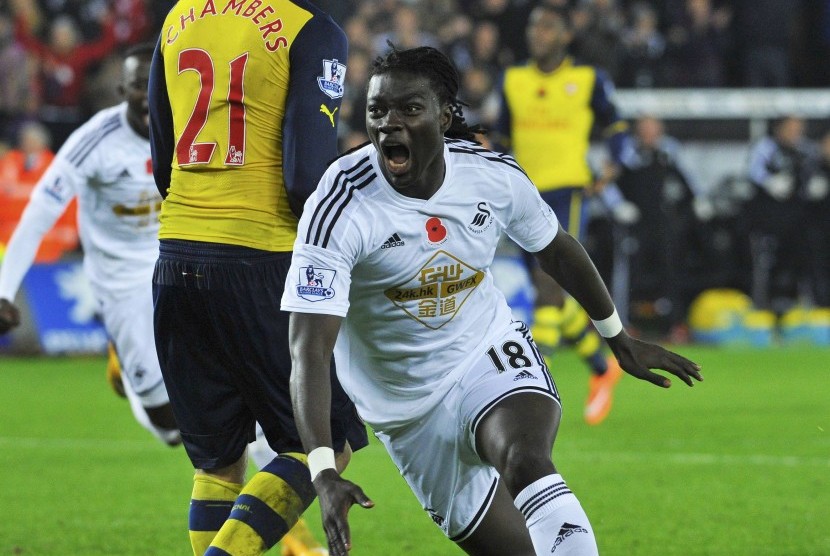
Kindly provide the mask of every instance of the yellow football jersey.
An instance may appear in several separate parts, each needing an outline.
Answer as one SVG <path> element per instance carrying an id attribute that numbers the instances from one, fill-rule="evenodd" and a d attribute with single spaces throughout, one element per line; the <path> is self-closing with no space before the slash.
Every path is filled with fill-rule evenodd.
<path id="1" fill-rule="evenodd" d="M 305 0 L 180 0 L 168 14 L 162 28 L 151 74 L 150 93 L 151 135 L 157 184 L 165 195 L 161 216 L 160 239 L 181 239 L 238 245 L 272 251 L 290 251 L 296 236 L 297 216 L 306 197 L 313 191 L 328 162 L 337 156 L 335 118 L 343 92 L 346 53 L 346 37 L 331 19 Z"/>
<path id="2" fill-rule="evenodd" d="M 575 64 L 568 57 L 554 72 L 544 73 L 533 63 L 508 68 L 504 76 L 501 117 L 496 130 L 509 139 L 509 146 L 514 156 L 541 192 L 565 187 L 586 186 L 592 181 L 592 173 L 587 160 L 592 130 L 596 123 L 615 132 L 623 129 L 612 102 L 613 87 L 606 76 L 593 67 Z"/>

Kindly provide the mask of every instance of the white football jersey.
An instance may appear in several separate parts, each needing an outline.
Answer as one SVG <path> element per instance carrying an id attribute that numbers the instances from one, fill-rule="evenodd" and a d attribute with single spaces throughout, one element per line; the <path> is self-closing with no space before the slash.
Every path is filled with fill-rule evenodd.
<path id="1" fill-rule="evenodd" d="M 96 293 L 116 295 L 140 287 L 150 287 L 153 269 L 158 253 L 159 212 L 161 201 L 152 173 L 150 143 L 131 128 L 126 119 L 127 103 L 102 110 L 74 132 L 58 152 L 52 164 L 33 190 L 30 203 L 57 218 L 74 197 L 78 197 L 78 227 L 84 254 L 84 268 Z"/>
<path id="2" fill-rule="evenodd" d="M 444 393 L 490 345 L 511 319 L 511 312 L 501 292 L 495 286 L 489 270 L 502 232 L 530 252 L 539 251 L 552 241 L 559 227 L 556 216 L 515 161 L 509 156 L 498 154 L 466 141 L 446 139 L 444 150 L 446 173 L 441 187 L 428 201 L 402 196 L 385 180 L 378 165 L 376 149 L 371 144 L 337 159 L 328 169 L 304 209 L 282 303 L 285 311 L 331 314 L 345 317 L 335 349 L 338 377 L 363 418 L 376 430 L 386 430 L 415 420 L 439 402 Z"/>

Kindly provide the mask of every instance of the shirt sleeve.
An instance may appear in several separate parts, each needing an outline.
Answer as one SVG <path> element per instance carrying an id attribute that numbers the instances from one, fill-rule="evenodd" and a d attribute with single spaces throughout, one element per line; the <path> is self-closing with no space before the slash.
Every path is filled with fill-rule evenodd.
<path id="1" fill-rule="evenodd" d="M 28 203 L 8 243 L 0 271 L 0 298 L 13 300 L 24 277 L 33 263 L 42 240 L 46 234 L 65 211 L 67 206 L 76 194 L 77 169 L 66 160 L 66 153 L 72 149 L 74 144 L 71 138 L 57 155 L 51 166 L 38 182 L 33 190 Z"/>
<path id="2" fill-rule="evenodd" d="M 618 164 L 622 164 L 628 133 L 628 125 L 626 121 L 620 118 L 614 100 L 615 88 L 609 76 L 602 70 L 596 69 L 595 83 L 591 101 L 591 108 L 594 113 L 596 125 L 600 128 L 602 135 L 606 139 L 612 159 Z"/>
<path id="3" fill-rule="evenodd" d="M 329 235 L 325 233 L 332 224 L 324 215 L 336 168 L 333 164 L 321 181 L 321 185 L 307 201 L 300 220 L 290 268 L 281 302 L 281 310 L 308 313 L 320 313 L 345 317 L 348 312 L 352 270 L 361 257 L 363 240 L 361 232 L 364 227 L 354 226 L 348 213 L 342 215 L 337 219 L 336 232 Z"/>
<path id="4" fill-rule="evenodd" d="M 337 124 L 342 100 L 348 50 L 346 35 L 328 15 L 318 13 L 304 26 L 291 46 L 289 87 L 283 124 L 283 170 L 285 187 L 292 211 L 299 216 L 306 200 L 314 190 L 329 163 L 337 157 Z"/>
<path id="5" fill-rule="evenodd" d="M 558 220 L 553 210 L 541 197 L 535 185 L 526 177 L 517 175 L 511 175 L 510 190 L 513 196 L 511 216 L 506 225 L 506 232 L 509 237 L 525 250 L 532 253 L 538 252 L 549 244 L 556 236 L 559 226 Z"/>
<path id="6" fill-rule="evenodd" d="M 155 48 L 151 64 L 148 89 L 148 99 L 150 126 L 150 139 L 153 173 L 156 185 L 162 197 L 166 197 L 171 178 L 174 149 L 174 136 L 172 111 L 167 90 L 164 69 L 164 63 L 161 52 L 161 36 Z"/>

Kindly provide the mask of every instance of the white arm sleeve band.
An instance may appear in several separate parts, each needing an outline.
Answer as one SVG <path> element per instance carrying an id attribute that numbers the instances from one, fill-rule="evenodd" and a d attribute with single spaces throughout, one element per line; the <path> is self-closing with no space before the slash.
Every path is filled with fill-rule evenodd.
<path id="1" fill-rule="evenodd" d="M 31 267 L 42 239 L 65 210 L 63 206 L 42 203 L 33 198 L 26 207 L 17 226 L 8 243 L 0 271 L 0 298 L 13 300 L 25 275 Z"/>
<path id="2" fill-rule="evenodd" d="M 621 320 L 615 308 L 613 312 L 608 318 L 600 320 L 592 320 L 593 323 L 598 333 L 605 338 L 611 338 L 616 336 L 622 331 L 623 327 Z"/>
<path id="3" fill-rule="evenodd" d="M 320 472 L 326 469 L 336 469 L 335 462 L 335 455 L 333 449 L 329 447 L 317 447 L 308 454 L 308 464 L 312 482 Z"/>

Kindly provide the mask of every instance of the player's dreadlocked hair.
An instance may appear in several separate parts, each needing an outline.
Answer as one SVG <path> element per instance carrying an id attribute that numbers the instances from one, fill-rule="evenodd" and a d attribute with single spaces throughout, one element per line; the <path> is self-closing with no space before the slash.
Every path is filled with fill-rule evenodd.
<path id="1" fill-rule="evenodd" d="M 432 47 L 425 46 L 402 50 L 397 49 L 390 43 L 391 50 L 384 56 L 378 57 L 374 62 L 372 67 L 371 76 L 384 74 L 394 71 L 401 71 L 424 76 L 429 79 L 440 102 L 449 104 L 453 117 L 450 127 L 445 133 L 446 137 L 477 141 L 475 134 L 487 132 L 481 125 L 468 125 L 465 121 L 463 110 L 464 103 L 457 98 L 459 86 L 459 76 L 454 66 L 448 57 L 438 50 Z"/>

